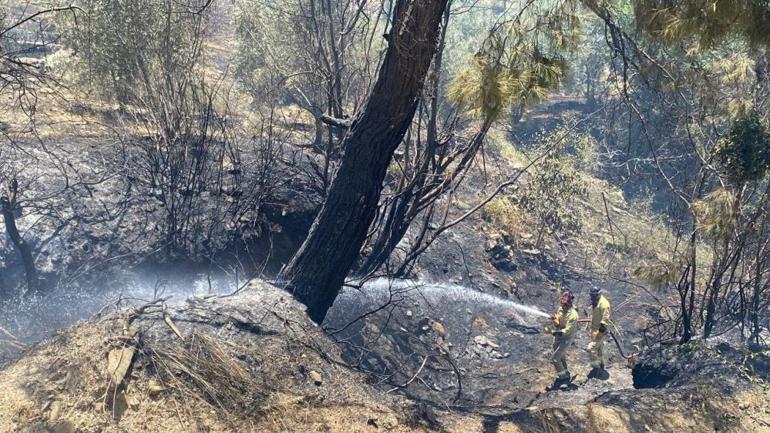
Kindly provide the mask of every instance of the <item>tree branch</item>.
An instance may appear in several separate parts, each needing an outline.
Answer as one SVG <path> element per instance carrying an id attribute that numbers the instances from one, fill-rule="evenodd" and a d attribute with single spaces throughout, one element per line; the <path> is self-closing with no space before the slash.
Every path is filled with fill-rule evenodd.
<path id="1" fill-rule="evenodd" d="M 352 126 L 353 120 L 352 118 L 346 119 L 339 119 L 325 114 L 321 114 L 320 120 L 324 123 L 333 126 L 345 129 L 349 129 Z"/>

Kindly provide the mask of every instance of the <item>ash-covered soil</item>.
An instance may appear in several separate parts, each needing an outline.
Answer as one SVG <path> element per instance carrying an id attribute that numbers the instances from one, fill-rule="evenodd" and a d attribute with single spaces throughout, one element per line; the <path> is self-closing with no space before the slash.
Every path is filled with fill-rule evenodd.
<path id="1" fill-rule="evenodd" d="M 447 408 L 463 412 L 503 413 L 533 406 L 546 407 L 585 403 L 610 390 L 632 388 L 631 371 L 615 348 L 608 345 L 609 377 L 587 380 L 588 356 L 584 349 L 588 342 L 588 332 L 583 325 L 569 356 L 572 373 L 578 386 L 566 392 L 546 392 L 546 388 L 553 382 L 554 374 L 549 359 L 552 337 L 542 332 L 548 320 L 535 308 L 456 285 L 403 281 L 378 280 L 367 284 L 360 290 L 348 289 L 339 297 L 325 323 L 328 331 L 344 347 L 345 360 L 370 374 L 376 382 L 386 383 L 395 391 L 401 392 L 438 410 Z"/>
<path id="2" fill-rule="evenodd" d="M 200 297 L 178 303 L 182 296 L 138 310 L 144 301 L 135 298 L 133 310 L 105 311 L 28 349 L 13 349 L 16 360 L 7 362 L 0 372 L 0 432 L 286 432 L 367 432 L 392 431 L 501 432 L 583 431 L 588 432 L 657 432 L 770 431 L 766 359 L 728 341 L 731 356 L 723 356 L 725 348 L 705 345 L 690 356 L 665 351 L 644 353 L 634 371 L 610 341 L 607 346 L 609 376 L 588 381 L 587 330 L 582 328 L 568 357 L 576 386 L 563 391 L 545 391 L 555 375 L 548 360 L 552 337 L 541 333 L 546 320 L 536 312 L 552 313 L 561 287 L 574 290 L 581 316 L 587 315 L 588 290 L 593 284 L 603 288 L 613 305 L 613 316 L 624 352 L 641 345 L 652 312 L 660 311 L 667 295 L 643 290 L 628 275 L 639 255 L 630 247 L 604 241 L 608 234 L 595 232 L 561 240 L 548 238 L 538 246 L 532 228 L 525 223 L 515 232 L 505 232 L 477 214 L 465 222 L 445 232 L 421 258 L 414 272 L 417 282 L 370 281 L 360 289 L 347 288 L 337 300 L 321 330 L 306 318 L 304 308 L 283 291 L 257 280 L 236 296 Z M 88 306 L 87 315 L 70 309 L 56 321 L 46 319 L 33 326 L 36 310 L 27 315 L 32 342 L 77 319 L 90 318 L 112 299 L 81 299 L 73 304 L 68 297 L 60 303 Z M 286 258 L 302 238 L 308 218 L 289 213 L 272 219 L 282 228 L 277 257 Z M 460 211 L 484 197 L 482 178 L 473 177 L 461 197 Z M 613 217 L 635 218 L 619 199 Z M 595 222 L 607 218 L 603 210 L 592 210 Z M 280 269 L 281 259 L 273 259 L 268 266 Z M 142 298 L 156 298 L 145 290 Z"/>
<path id="3" fill-rule="evenodd" d="M 172 304 L 156 302 L 99 315 L 25 351 L 20 358 L 0 369 L 0 432 L 390 432 L 481 432 L 604 431 L 621 432 L 706 431 L 760 432 L 769 425 L 766 358 L 756 355 L 747 363 L 747 352 L 728 344 L 698 345 L 646 355 L 634 370 L 623 367 L 613 354 L 609 379 L 584 381 L 585 359 L 579 339 L 571 358 L 580 388 L 568 391 L 543 392 L 552 374 L 545 358 L 550 339 L 539 331 L 542 319 L 532 315 L 532 310 L 456 286 L 429 286 L 418 289 L 407 283 L 373 282 L 360 293 L 344 292 L 333 310 L 325 332 L 308 320 L 301 305 L 288 294 L 258 280 L 234 296 L 211 295 Z M 332 329 L 333 325 L 392 294 L 398 307 L 372 314 L 343 329 Z M 648 374 L 672 376 L 654 388 L 634 389 L 634 381 Z M 360 338 L 378 336 L 364 346 Z"/>

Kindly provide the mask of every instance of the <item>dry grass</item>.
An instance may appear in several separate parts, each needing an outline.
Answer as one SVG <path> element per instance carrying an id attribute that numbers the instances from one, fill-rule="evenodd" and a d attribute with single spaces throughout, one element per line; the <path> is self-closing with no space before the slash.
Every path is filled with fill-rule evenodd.
<path id="1" fill-rule="evenodd" d="M 4 124 L 10 137 L 48 140 L 69 137 L 85 140 L 96 138 L 102 138 L 112 135 L 112 129 L 104 123 L 103 114 L 113 110 L 117 108 L 93 98 L 88 95 L 78 91 L 61 87 L 59 88 L 44 88 L 38 89 L 33 100 L 22 103 L 16 99 L 4 100 L 0 107 L 0 121 Z M 28 104 L 34 104 L 34 111 L 30 111 Z"/>
<path id="2" fill-rule="evenodd" d="M 486 148 L 491 154 L 500 158 L 507 167 L 511 169 L 523 169 L 528 163 L 526 157 L 516 149 L 515 145 L 511 143 L 507 136 L 508 132 L 498 128 L 493 127 L 488 132 L 485 143 Z"/>
<path id="3" fill-rule="evenodd" d="M 575 212 L 579 213 L 583 227 L 581 233 L 563 241 L 571 245 L 569 249 L 570 254 L 583 258 L 583 268 L 600 273 L 607 273 L 620 266 L 627 266 L 628 258 L 633 257 L 636 262 L 660 263 L 666 259 L 670 259 L 677 241 L 668 225 L 652 211 L 648 203 L 631 203 L 626 200 L 621 190 L 585 171 L 591 167 L 583 167 L 580 175 L 588 193 L 585 200 L 577 199 Z M 516 239 L 529 235 L 530 227 L 536 219 L 507 198 L 502 196 L 491 202 L 482 209 L 482 217 L 498 230 L 506 233 Z M 502 131 L 491 131 L 486 144 L 495 161 L 485 164 L 492 178 L 503 178 L 505 174 L 522 167 L 526 161 Z M 551 244 L 556 238 L 548 240 Z"/>
<path id="4" fill-rule="evenodd" d="M 668 226 L 650 210 L 648 203 L 628 203 L 620 190 L 611 186 L 606 182 L 584 175 L 588 185 L 588 195 L 586 200 L 580 203 L 583 214 L 583 235 L 577 237 L 573 240 L 586 258 L 586 266 L 602 273 L 609 272 L 613 266 L 625 263 L 630 256 L 636 261 L 659 263 L 663 257 L 669 257 L 676 244 L 676 240 Z"/>
<path id="5" fill-rule="evenodd" d="M 310 324 L 301 307 L 280 290 L 255 283 L 255 287 L 248 293 L 218 301 L 198 302 L 188 310 L 169 309 L 183 338 L 179 338 L 156 313 L 144 314 L 133 322 L 141 335 L 132 366 L 105 409 L 105 387 L 111 391 L 106 353 L 124 344 L 122 316 L 108 316 L 101 320 L 87 322 L 29 351 L 23 358 L 0 371 L 0 432 L 154 432 L 179 433 L 202 432 L 296 432 L 321 431 L 336 433 L 375 431 L 409 432 L 426 430 L 409 426 L 399 412 L 409 404 L 396 396 L 379 393 L 364 381 L 366 377 L 342 366 L 338 347 Z M 323 383 L 317 384 L 308 376 L 310 371 L 319 372 Z M 232 325 L 233 321 L 251 324 L 247 331 Z"/>
<path id="6" fill-rule="evenodd" d="M 175 340 L 171 343 L 155 347 L 148 345 L 143 348 L 158 374 L 159 382 L 188 399 L 198 399 L 230 414 L 248 414 L 255 410 L 266 397 L 268 390 L 263 384 L 259 384 L 222 346 L 219 342 L 208 335 L 198 332 L 192 332 L 182 340 Z"/>
<path id="7" fill-rule="evenodd" d="M 481 211 L 482 218 L 489 222 L 498 230 L 508 235 L 515 236 L 521 234 L 521 219 L 523 211 L 513 204 L 509 198 L 505 196 L 501 196 L 491 201 L 484 206 Z"/>

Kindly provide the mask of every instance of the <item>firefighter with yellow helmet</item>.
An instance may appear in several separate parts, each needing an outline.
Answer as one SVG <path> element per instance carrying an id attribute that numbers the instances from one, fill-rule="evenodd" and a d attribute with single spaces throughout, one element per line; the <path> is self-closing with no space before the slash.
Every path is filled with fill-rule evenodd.
<path id="1" fill-rule="evenodd" d="M 609 332 L 611 307 L 609 302 L 603 295 L 601 289 L 594 286 L 590 291 L 590 298 L 592 306 L 591 320 L 590 324 L 591 340 L 587 347 L 587 350 L 590 356 L 590 364 L 592 368 L 588 375 L 589 378 L 598 377 L 605 370 L 603 349 L 605 340 Z"/>

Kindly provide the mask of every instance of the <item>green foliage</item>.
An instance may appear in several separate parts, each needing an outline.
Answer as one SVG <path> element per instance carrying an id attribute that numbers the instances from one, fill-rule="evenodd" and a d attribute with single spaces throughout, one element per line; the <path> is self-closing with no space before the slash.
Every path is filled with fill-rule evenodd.
<path id="1" fill-rule="evenodd" d="M 548 149 L 546 156 L 538 163 L 534 167 L 531 173 L 531 177 L 519 200 L 519 204 L 525 209 L 537 217 L 542 228 L 553 234 L 559 233 L 567 235 L 580 232 L 582 228 L 581 216 L 577 211 L 576 201 L 580 199 L 584 199 L 588 196 L 587 185 L 580 173 L 575 167 L 576 158 L 568 153 L 570 146 L 579 143 L 571 140 L 565 140 L 564 130 L 558 130 L 546 138 L 542 148 Z"/>
<path id="2" fill-rule="evenodd" d="M 762 178 L 770 168 L 770 130 L 760 119 L 758 113 L 754 112 L 735 121 L 727 134 L 719 140 L 714 152 L 716 160 L 718 161 L 730 180 L 739 185 Z"/>
<path id="3" fill-rule="evenodd" d="M 285 12 L 285 7 L 277 7 L 279 2 L 267 0 L 252 0 L 238 3 L 236 7 L 236 33 L 238 37 L 236 64 L 236 74 L 246 88 L 252 93 L 263 96 L 269 94 L 275 82 L 290 74 L 294 70 L 301 70 L 301 61 L 296 51 L 300 49 L 302 41 L 298 32 L 286 30 L 298 27 L 298 23 L 289 13 Z"/>
<path id="4" fill-rule="evenodd" d="M 531 51 L 517 51 L 511 64 L 503 65 L 497 57 L 502 46 L 494 43 L 490 45 L 492 51 L 475 56 L 468 67 L 462 70 L 454 80 L 449 88 L 448 95 L 453 102 L 465 107 L 468 113 L 474 117 L 497 119 L 512 104 L 528 105 L 544 97 L 548 91 L 557 87 L 566 69 L 566 63 L 561 59 L 556 58 L 552 59 L 542 56 L 535 48 Z"/>
<path id="5" fill-rule="evenodd" d="M 333 114 L 350 109 L 350 103 L 366 94 L 364 86 L 369 84 L 373 70 L 371 58 L 383 47 L 384 39 L 367 33 L 376 24 L 368 19 L 354 19 L 358 6 L 354 6 L 353 0 L 322 2 L 303 0 L 288 2 L 280 0 L 244 0 L 236 3 L 235 10 L 236 33 L 238 42 L 236 56 L 236 74 L 245 90 L 254 97 L 257 104 L 266 100 L 294 103 L 315 115 L 329 111 Z M 362 5 L 363 14 L 377 16 L 374 6 Z M 343 30 L 342 25 L 350 26 Z"/>
<path id="6" fill-rule="evenodd" d="M 549 91 L 558 88 L 568 69 L 568 62 L 564 55 L 576 49 L 579 37 L 580 19 L 574 10 L 569 9 L 571 2 L 561 2 L 558 6 L 521 21 L 517 18 L 508 23 L 499 24 L 489 32 L 481 47 L 466 66 L 457 73 L 448 89 L 448 96 L 451 101 L 463 107 L 469 115 L 480 118 L 496 120 L 511 106 L 527 106 L 545 97 Z"/>
<path id="7" fill-rule="evenodd" d="M 739 36 L 755 47 L 770 45 L 770 0 L 684 0 L 680 1 L 664 0 L 633 0 L 634 11 L 639 27 L 657 39 L 667 43 L 676 44 L 687 38 L 695 38 L 701 47 L 707 48 L 727 39 L 732 35 Z"/>
<path id="8" fill-rule="evenodd" d="M 676 285 L 681 275 L 682 262 L 659 260 L 653 263 L 644 263 L 633 270 L 632 274 L 636 277 L 641 279 L 647 282 L 659 290 Z"/>
<path id="9" fill-rule="evenodd" d="M 58 18 L 64 46 L 71 50 L 81 67 L 79 78 L 98 89 L 107 96 L 126 102 L 137 97 L 137 83 L 147 84 L 158 77 L 163 81 L 171 74 L 189 75 L 200 53 L 200 36 L 202 16 L 191 12 L 202 9 L 204 0 L 191 0 L 185 4 L 170 0 L 79 0 L 72 3 L 83 11 L 76 14 L 59 14 Z"/>
<path id="10" fill-rule="evenodd" d="M 749 52 L 743 47 L 737 47 L 727 47 L 723 50 L 712 50 L 716 55 L 716 59 L 705 62 L 708 69 L 705 73 L 706 77 L 715 77 L 717 81 L 716 85 L 706 82 L 703 87 L 704 102 L 714 103 L 724 108 L 724 120 L 747 117 L 755 108 L 755 91 L 757 83 L 756 63 Z M 725 95 L 728 99 L 727 103 L 722 102 Z"/>

